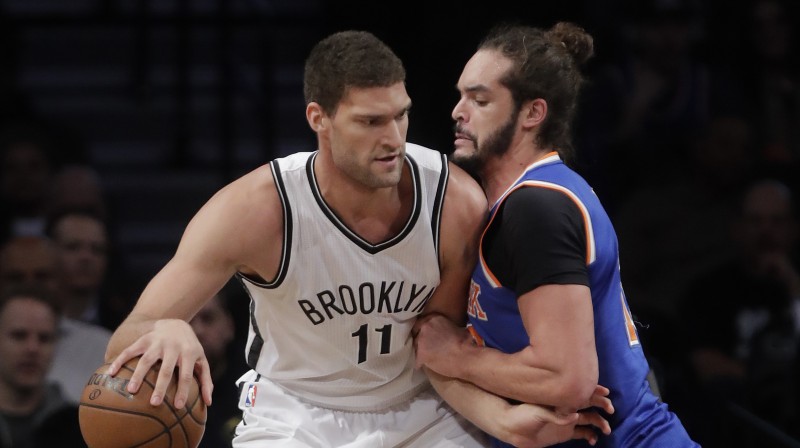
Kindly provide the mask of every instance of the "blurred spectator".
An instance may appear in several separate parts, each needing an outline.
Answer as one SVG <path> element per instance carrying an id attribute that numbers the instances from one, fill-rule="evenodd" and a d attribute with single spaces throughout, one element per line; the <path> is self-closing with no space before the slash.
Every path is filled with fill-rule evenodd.
<path id="1" fill-rule="evenodd" d="M 736 403 L 785 430 L 796 429 L 800 422 L 795 393 L 800 375 L 796 368 L 800 325 L 792 309 L 800 298 L 800 266 L 791 257 L 797 238 L 797 229 L 790 189 L 775 180 L 761 180 L 747 189 L 741 203 L 741 213 L 732 228 L 738 251 L 736 258 L 727 264 L 698 276 L 688 290 L 681 314 L 685 324 L 681 328 L 687 332 L 688 364 L 696 389 L 695 404 L 702 404 L 695 422 L 698 440 L 704 446 L 744 446 L 747 425 L 731 425 L 731 415 L 726 412 L 728 402 Z M 752 446 L 765 446 L 763 441 Z"/>
<path id="2" fill-rule="evenodd" d="M 35 434 L 50 431 L 49 424 L 59 423 L 47 417 L 66 408 L 76 408 L 65 400 L 58 385 L 47 381 L 46 376 L 54 354 L 58 330 L 58 312 L 55 304 L 48 296 L 46 291 L 33 289 L 18 289 L 6 291 L 0 296 L 0 446 L 7 448 L 35 448 Z M 60 439 L 58 446 L 73 447 L 85 446 L 81 437 L 70 440 Z M 74 426 L 79 425 L 75 419 Z M 47 420 L 48 424 L 42 425 Z"/>
<path id="3" fill-rule="evenodd" d="M 44 230 L 47 198 L 53 170 L 53 162 L 50 150 L 50 144 L 43 131 L 36 127 L 9 125 L 0 134 L 0 211 L 3 239 L 19 235 L 42 235 Z"/>
<path id="4" fill-rule="evenodd" d="M 116 316 L 106 319 L 104 315 L 113 311 L 101 295 L 101 291 L 107 271 L 108 263 L 109 240 L 105 222 L 93 211 L 78 209 L 65 209 L 47 221 L 46 232 L 54 244 L 56 254 L 59 297 L 66 317 L 114 329 L 112 322 L 116 322 Z"/>
<path id="5" fill-rule="evenodd" d="M 54 293 L 57 289 L 56 270 L 56 261 L 53 247 L 49 241 L 41 237 L 35 236 L 18 236 L 7 241 L 0 249 L 0 287 L 25 285 L 29 286 L 38 285 Z"/>
<path id="6" fill-rule="evenodd" d="M 103 364 L 106 347 L 110 338 L 111 332 L 103 327 L 82 322 L 64 316 L 60 321 L 58 342 L 49 377 L 60 385 L 66 397 L 78 403 L 86 382 L 96 368 Z M 57 255 L 52 243 L 44 237 L 16 237 L 7 242 L 0 250 L 0 279 L 3 287 L 25 287 L 38 286 L 45 288 L 58 298 Z"/>
<path id="7" fill-rule="evenodd" d="M 230 447 L 236 425 L 241 421 L 242 413 L 238 408 L 239 394 L 235 383 L 248 369 L 243 360 L 244 345 L 242 341 L 236 339 L 236 330 L 232 313 L 229 305 L 232 289 L 229 285 L 212 298 L 194 317 L 190 323 L 203 347 L 210 365 L 212 378 L 214 382 L 213 403 L 208 409 L 208 418 L 204 436 L 198 448 L 219 448 Z"/>

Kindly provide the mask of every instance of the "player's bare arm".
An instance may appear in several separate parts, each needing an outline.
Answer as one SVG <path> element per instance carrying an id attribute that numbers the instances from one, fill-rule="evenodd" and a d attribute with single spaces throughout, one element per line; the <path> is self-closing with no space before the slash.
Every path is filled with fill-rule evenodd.
<path id="1" fill-rule="evenodd" d="M 576 438 L 585 439 L 594 444 L 596 437 L 594 431 L 583 425 L 594 425 L 606 434 L 610 429 L 608 422 L 595 412 L 582 414 L 572 413 L 563 415 L 537 405 L 511 405 L 504 399 L 464 381 L 444 377 L 428 370 L 429 379 L 436 389 L 456 410 L 482 429 L 500 439 L 524 447 L 541 447 Z M 476 182 L 458 167 L 451 166 L 450 178 L 444 204 L 442 227 L 441 256 L 442 282 L 426 307 L 425 312 L 428 316 L 437 316 L 455 327 L 464 325 L 469 278 L 477 260 L 478 239 L 483 228 L 487 211 L 486 198 Z M 597 400 L 607 399 L 608 390 L 604 388 Z"/>
<path id="2" fill-rule="evenodd" d="M 418 323 L 417 328 L 426 337 L 417 339 L 417 361 L 446 376 L 461 378 L 499 395 L 530 403 L 537 403 L 558 407 L 570 412 L 587 407 L 596 390 L 598 378 L 597 356 L 594 341 L 592 308 L 588 288 L 581 285 L 544 285 L 520 297 L 518 301 L 525 326 L 529 335 L 530 345 L 521 351 L 513 354 L 506 354 L 491 348 L 476 346 L 464 330 L 443 319 L 432 316 Z"/>
<path id="3" fill-rule="evenodd" d="M 151 400 L 155 406 L 162 401 L 175 366 L 179 367 L 179 382 L 174 405 L 180 409 L 187 398 L 190 383 L 193 373 L 199 378 L 204 401 L 210 405 L 212 386 L 209 367 L 201 346 L 188 322 L 201 307 L 238 271 L 269 278 L 277 272 L 282 242 L 282 210 L 269 168 L 264 165 L 220 190 L 200 209 L 187 226 L 174 256 L 148 284 L 131 313 L 114 333 L 107 349 L 106 359 L 112 362 L 108 372 L 114 375 L 127 360 L 142 355 L 128 387 L 129 391 L 136 392 L 150 366 L 161 360 L 161 369 Z M 255 233 L 247 229 L 259 229 Z"/>

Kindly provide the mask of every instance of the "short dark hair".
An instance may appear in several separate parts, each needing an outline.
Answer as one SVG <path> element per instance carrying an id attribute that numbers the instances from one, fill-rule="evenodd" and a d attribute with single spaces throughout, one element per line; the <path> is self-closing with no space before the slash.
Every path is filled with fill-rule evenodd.
<path id="1" fill-rule="evenodd" d="M 32 298 L 48 306 L 58 318 L 61 316 L 61 306 L 52 293 L 47 289 L 41 286 L 23 285 L 15 285 L 2 288 L 0 291 L 0 315 L 4 311 L 7 304 L 13 300 L 20 298 Z"/>
<path id="2" fill-rule="evenodd" d="M 478 50 L 495 50 L 511 60 L 512 66 L 500 82 L 509 89 L 518 108 L 526 101 L 541 98 L 547 102 L 548 113 L 537 137 L 539 145 L 557 150 L 563 159 L 568 160 L 574 157 L 571 136 L 571 125 L 576 111 L 578 96 L 584 80 L 578 68 L 593 55 L 593 38 L 577 25 L 567 22 L 559 22 L 548 30 L 513 24 L 502 24 L 493 28 L 479 46 Z"/>
<path id="3" fill-rule="evenodd" d="M 325 38 L 315 45 L 305 62 L 304 73 L 304 93 L 306 104 L 317 102 L 327 114 L 333 115 L 348 88 L 387 87 L 405 80 L 405 70 L 402 62 L 386 44 L 369 32 L 348 30 L 335 33 Z"/>

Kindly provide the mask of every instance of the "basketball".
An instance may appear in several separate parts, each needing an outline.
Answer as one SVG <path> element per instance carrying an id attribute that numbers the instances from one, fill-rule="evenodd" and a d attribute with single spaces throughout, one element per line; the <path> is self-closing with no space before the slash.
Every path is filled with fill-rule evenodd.
<path id="1" fill-rule="evenodd" d="M 196 378 L 192 382 L 184 409 L 176 409 L 173 404 L 178 375 L 176 369 L 163 401 L 159 406 L 152 406 L 149 401 L 155 386 L 160 363 L 155 364 L 146 375 L 137 394 L 130 394 L 126 389 L 139 358 L 134 358 L 126 363 L 113 378 L 106 373 L 109 364 L 101 365 L 90 378 L 83 392 L 79 407 L 79 423 L 81 432 L 89 448 L 197 448 L 205 429 L 207 410 L 200 394 L 199 384 Z"/>

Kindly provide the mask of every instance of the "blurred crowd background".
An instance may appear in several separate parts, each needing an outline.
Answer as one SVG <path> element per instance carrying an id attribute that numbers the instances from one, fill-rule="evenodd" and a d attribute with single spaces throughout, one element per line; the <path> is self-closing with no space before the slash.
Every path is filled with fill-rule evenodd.
<path id="1" fill-rule="evenodd" d="M 74 406 L 61 413 L 21 411 L 11 403 L 14 389 L 41 391 L 52 381 L 60 385 L 65 403 L 76 403 L 89 374 L 101 363 L 107 338 L 131 308 L 143 286 L 171 256 L 190 217 L 221 186 L 278 156 L 315 149 L 315 138 L 305 123 L 301 67 L 313 43 L 333 31 L 354 28 L 370 30 L 387 42 L 406 63 L 412 108 L 409 140 L 448 153 L 453 149 L 451 110 L 458 98 L 454 87 L 463 66 L 488 28 L 502 20 L 547 27 L 560 20 L 576 21 L 594 36 L 596 55 L 585 67 L 587 82 L 574 130 L 577 157 L 573 165 L 593 186 L 617 227 L 623 284 L 662 397 L 684 421 L 690 433 L 705 447 L 800 447 L 800 271 L 797 211 L 800 165 L 800 6 L 796 0 L 594 0 L 458 2 L 452 1 L 369 2 L 358 0 L 0 0 L 0 288 L 30 288 L 23 294 L 49 296 L 62 317 L 53 340 L 15 354 L 0 342 L 0 415 L 0 448 L 22 420 L 39 438 L 29 446 L 68 446 L 77 428 Z M 204 447 L 223 447 L 236 418 L 234 380 L 241 371 L 249 301 L 234 280 L 193 322 L 213 362 L 219 395 Z M 0 301 L 0 338 L 8 338 L 7 326 L 22 320 L 8 300 Z M 46 381 L 28 381 L 37 367 L 52 362 Z"/>

